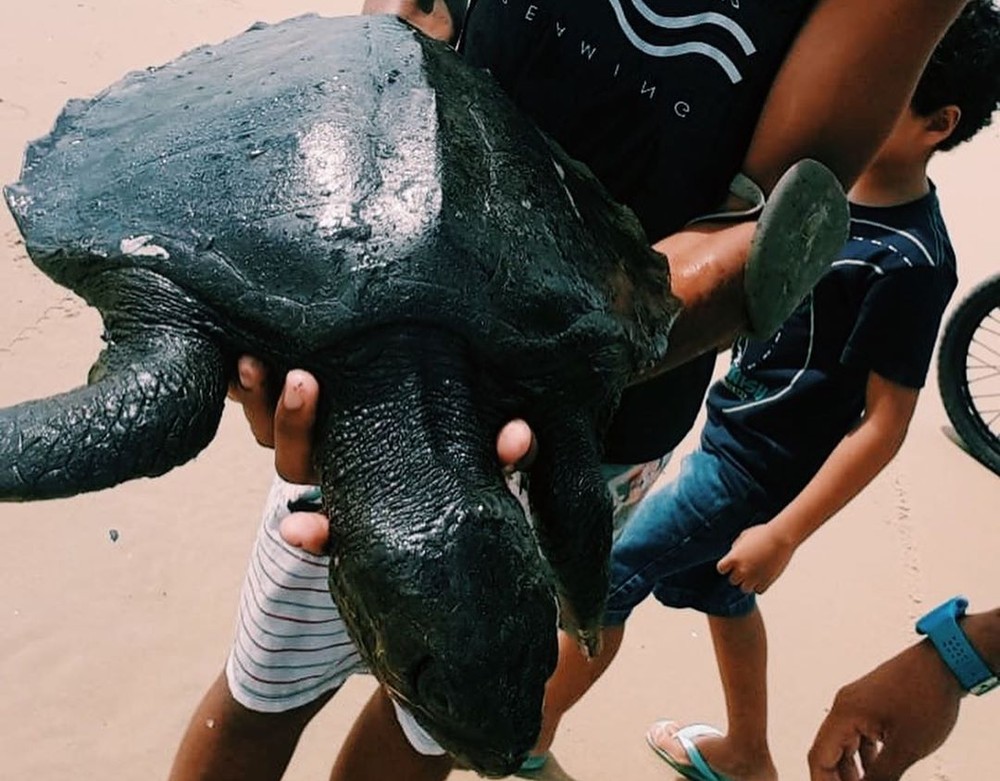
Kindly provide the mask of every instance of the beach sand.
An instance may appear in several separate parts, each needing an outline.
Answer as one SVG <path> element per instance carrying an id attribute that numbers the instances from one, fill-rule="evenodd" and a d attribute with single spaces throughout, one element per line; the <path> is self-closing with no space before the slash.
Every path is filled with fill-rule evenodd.
<path id="1" fill-rule="evenodd" d="M 239 409 L 229 406 L 217 439 L 198 459 L 160 479 L 137 481 L 99 494 L 32 505 L 0 505 L 0 778 L 39 781 L 73 778 L 130 781 L 164 776 L 194 704 L 222 667 L 231 639 L 237 597 L 270 476 L 270 453 L 254 445 Z M 961 451 L 941 432 L 947 421 L 931 377 L 902 452 L 876 482 L 802 549 L 785 575 L 761 602 L 770 635 L 771 741 L 783 779 L 805 778 L 805 751 L 836 689 L 914 640 L 913 619 L 948 596 L 964 592 L 978 610 L 1000 603 L 996 558 L 1000 545 L 1000 480 Z M 167 61 L 186 49 L 234 35 L 260 19 L 273 21 L 307 11 L 330 14 L 356 11 L 361 3 L 245 0 L 173 0 L 161 4 L 133 0 L 38 0 L 6 4 L 0 26 L 0 182 L 16 180 L 24 143 L 46 132 L 66 99 L 91 95 L 130 70 Z M 694 612 L 666 610 L 650 600 L 631 621 L 622 654 L 607 676 L 566 719 L 554 748 L 562 764 L 576 779 L 664 779 L 672 776 L 642 741 L 646 725 L 658 716 L 723 724 L 724 710 L 705 620 Z M 6 209 L 0 213 L 0 405 L 68 389 L 81 383 L 100 348 L 98 316 L 33 269 Z M 936 160 L 932 168 L 960 259 L 960 294 L 998 268 L 995 177 L 1000 168 L 1000 132 L 992 128 L 971 144 Z M 960 723 L 946 746 L 906 776 L 917 781 L 979 781 L 996 778 L 995 737 L 1000 695 L 965 702 Z M 373 685 L 369 677 L 353 679 L 308 729 L 286 777 L 291 781 L 324 779 L 346 731 Z"/>

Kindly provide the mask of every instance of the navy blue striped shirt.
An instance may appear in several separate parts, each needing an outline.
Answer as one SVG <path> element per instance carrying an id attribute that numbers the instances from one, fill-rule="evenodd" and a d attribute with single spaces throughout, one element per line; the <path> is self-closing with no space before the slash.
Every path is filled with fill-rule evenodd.
<path id="1" fill-rule="evenodd" d="M 842 438 L 856 425 L 864 409 L 866 387 L 870 371 L 900 385 L 918 389 L 924 384 L 943 312 L 957 284 L 955 258 L 933 189 L 924 197 L 900 206 L 876 208 L 851 205 L 851 236 L 834 265 L 803 304 L 771 339 L 764 341 L 742 340 L 735 345 L 729 373 L 711 388 L 707 401 L 708 421 L 702 435 L 702 447 L 721 455 L 781 499 L 791 499 L 808 482 Z"/>

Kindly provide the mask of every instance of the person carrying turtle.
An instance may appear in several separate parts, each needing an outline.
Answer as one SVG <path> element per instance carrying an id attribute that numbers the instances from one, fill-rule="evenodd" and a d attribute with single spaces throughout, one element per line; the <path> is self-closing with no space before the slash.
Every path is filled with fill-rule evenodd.
<path id="1" fill-rule="evenodd" d="M 685 307 L 672 332 L 670 370 L 628 390 L 604 442 L 605 461 L 632 466 L 615 469 L 618 479 L 635 483 L 632 499 L 654 480 L 670 452 L 691 427 L 709 382 L 716 348 L 742 332 L 767 337 L 795 307 L 840 248 L 844 226 L 822 215 L 843 208 L 842 191 L 820 166 L 795 164 L 808 157 L 821 161 L 843 186 L 850 186 L 882 142 L 903 107 L 933 47 L 964 3 L 959 0 L 887 0 L 877 5 L 856 0 L 726 5 L 690 0 L 673 16 L 659 15 L 643 4 L 477 0 L 464 16 L 464 2 L 367 1 L 365 12 L 395 13 L 440 38 L 456 40 L 470 63 L 488 68 L 523 111 L 599 177 L 612 194 L 636 212 L 654 246 L 667 257 L 674 293 Z M 296 673 L 279 677 L 288 648 L 274 647 L 252 659 L 239 649 L 254 646 L 253 632 L 288 640 L 308 614 L 320 613 L 332 636 L 341 625 L 328 597 L 278 626 L 254 605 L 250 578 L 237 640 L 226 667 L 197 708 L 175 759 L 171 779 L 276 779 L 281 777 L 303 729 L 359 663 L 348 641 L 295 648 Z M 258 442 L 275 447 L 277 472 L 295 483 L 313 483 L 310 428 L 319 390 L 314 379 L 302 372 L 289 372 L 274 410 L 263 365 L 243 357 L 231 396 L 242 404 Z M 379 690 L 362 712 L 333 771 L 333 778 L 444 778 L 452 766 L 447 757 Z M 325 550 L 325 519 L 289 510 L 308 506 L 309 492 L 278 484 L 257 546 L 276 567 L 267 576 L 294 580 L 296 562 L 309 568 L 325 566 L 299 550 Z M 501 462 L 512 466 L 527 453 L 532 432 L 517 421 L 500 432 L 497 445 Z"/>

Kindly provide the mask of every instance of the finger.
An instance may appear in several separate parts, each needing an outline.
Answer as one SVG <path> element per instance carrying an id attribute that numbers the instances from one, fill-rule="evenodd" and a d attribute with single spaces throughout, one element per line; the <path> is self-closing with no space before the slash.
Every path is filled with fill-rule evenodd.
<path id="1" fill-rule="evenodd" d="M 287 481 L 303 484 L 314 484 L 318 482 L 312 455 L 313 431 L 319 394 L 319 385 L 315 378 L 307 372 L 293 369 L 286 377 L 284 388 L 275 413 L 274 424 L 275 466 L 279 475 Z"/>
<path id="2" fill-rule="evenodd" d="M 262 362 L 251 356 L 241 356 L 238 361 L 236 375 L 229 389 L 229 397 L 241 405 L 246 418 L 250 425 L 253 435 L 259 444 L 268 447 L 274 447 L 273 422 L 273 411 L 267 388 L 267 370 Z"/>
<path id="3" fill-rule="evenodd" d="M 268 374 L 266 367 L 259 359 L 250 355 L 243 355 L 238 359 L 236 375 L 233 382 L 240 390 L 251 391 L 265 386 Z"/>
<path id="4" fill-rule="evenodd" d="M 498 457 L 506 472 L 527 468 L 534 459 L 537 449 L 537 444 L 530 426 L 523 419 L 514 419 L 504 425 L 498 434 L 496 444 Z"/>
<path id="5" fill-rule="evenodd" d="M 907 738 L 896 738 L 893 742 L 884 746 L 877 756 L 867 765 L 865 777 L 866 781 L 898 781 L 911 766 L 929 752 L 920 750 L 915 752 L 912 745 L 906 746 Z"/>
<path id="6" fill-rule="evenodd" d="M 854 726 L 846 724 L 831 713 L 822 724 L 808 753 L 808 759 L 812 781 L 845 781 L 840 772 L 842 762 L 846 759 L 850 759 L 853 765 L 853 757 L 858 750 L 861 738 Z"/>
<path id="7" fill-rule="evenodd" d="M 733 568 L 734 564 L 734 560 L 731 554 L 728 554 L 718 561 L 717 570 L 720 574 L 724 575 L 730 572 Z"/>
<path id="8" fill-rule="evenodd" d="M 830 766 L 819 765 L 810 759 L 809 767 L 810 773 L 810 781 L 842 781 L 838 776 L 836 765 Z"/>
<path id="9" fill-rule="evenodd" d="M 859 748 L 859 754 L 862 767 L 867 775 L 867 771 L 877 759 L 881 751 L 882 746 L 881 742 L 873 740 L 863 736 Z"/>
<path id="10" fill-rule="evenodd" d="M 858 765 L 856 753 L 852 753 L 843 755 L 837 767 L 838 778 L 841 781 L 860 781 L 861 775 Z"/>
<path id="11" fill-rule="evenodd" d="M 321 513 L 297 512 L 289 515 L 282 520 L 279 526 L 279 533 L 283 540 L 291 546 L 305 550 L 316 555 L 324 555 L 327 551 L 327 547 L 329 539 L 329 520 Z"/>
<path id="12" fill-rule="evenodd" d="M 810 781 L 840 781 L 837 774 L 836 767 L 822 767 L 811 763 L 809 768 L 810 770 Z"/>

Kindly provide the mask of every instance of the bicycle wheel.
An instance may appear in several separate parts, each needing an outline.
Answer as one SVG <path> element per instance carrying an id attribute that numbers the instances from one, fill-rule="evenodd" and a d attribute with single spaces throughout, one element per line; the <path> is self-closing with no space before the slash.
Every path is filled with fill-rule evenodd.
<path id="1" fill-rule="evenodd" d="M 972 455 L 1000 475 L 1000 274 L 983 282 L 965 297 L 949 318 L 942 337 L 938 358 L 938 383 L 944 405 L 950 421 Z"/>

